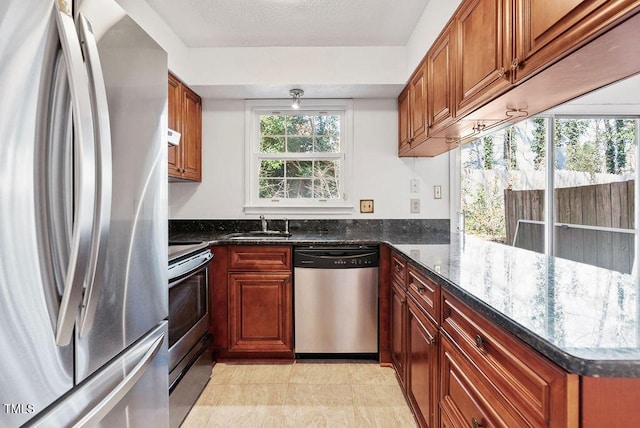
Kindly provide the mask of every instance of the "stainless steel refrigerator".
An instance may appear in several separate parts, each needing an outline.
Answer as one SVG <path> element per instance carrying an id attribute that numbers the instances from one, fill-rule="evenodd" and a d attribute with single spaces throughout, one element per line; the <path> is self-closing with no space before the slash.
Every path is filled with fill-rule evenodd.
<path id="1" fill-rule="evenodd" d="M 67 0 L 3 0 L 0 7 L 0 426 L 43 426 L 166 427 L 168 423 L 167 334 L 167 190 L 166 186 L 167 54 L 112 0 L 83 0 L 72 5 Z"/>

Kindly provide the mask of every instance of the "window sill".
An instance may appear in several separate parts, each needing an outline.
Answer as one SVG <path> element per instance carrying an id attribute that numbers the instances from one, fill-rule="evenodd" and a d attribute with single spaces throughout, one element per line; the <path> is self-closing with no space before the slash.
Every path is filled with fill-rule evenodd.
<path id="1" fill-rule="evenodd" d="M 325 215 L 330 214 L 338 214 L 342 215 L 346 214 L 350 215 L 354 213 L 354 206 L 350 205 L 336 206 L 288 206 L 258 205 L 253 205 L 249 206 L 245 205 L 243 209 L 246 214 L 300 214 L 304 215 L 313 214 L 321 214 Z"/>

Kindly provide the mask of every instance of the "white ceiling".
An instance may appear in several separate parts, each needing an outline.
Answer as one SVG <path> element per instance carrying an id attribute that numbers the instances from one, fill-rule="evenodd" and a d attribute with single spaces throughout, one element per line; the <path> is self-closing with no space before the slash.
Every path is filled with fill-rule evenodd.
<path id="1" fill-rule="evenodd" d="M 429 0 L 193 0 L 145 0 L 172 29 L 189 48 L 214 47 L 315 46 L 405 46 Z"/>

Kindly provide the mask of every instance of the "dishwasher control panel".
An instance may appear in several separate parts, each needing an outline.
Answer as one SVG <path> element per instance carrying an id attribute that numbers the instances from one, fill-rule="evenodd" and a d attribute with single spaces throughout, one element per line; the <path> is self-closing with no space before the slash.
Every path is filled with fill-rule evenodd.
<path id="1" fill-rule="evenodd" d="M 359 268 L 378 267 L 379 263 L 379 251 L 377 246 L 312 246 L 308 247 L 298 247 L 294 248 L 294 258 L 293 263 L 294 267 L 300 267 L 322 269 L 340 269 Z"/>

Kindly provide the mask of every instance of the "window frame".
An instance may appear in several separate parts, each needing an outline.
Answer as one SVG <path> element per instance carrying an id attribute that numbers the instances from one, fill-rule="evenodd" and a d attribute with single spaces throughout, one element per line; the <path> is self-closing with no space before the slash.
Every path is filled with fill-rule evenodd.
<path id="1" fill-rule="evenodd" d="M 353 101 L 349 99 L 307 99 L 302 101 L 300 109 L 292 109 L 290 100 L 245 100 L 245 130 L 244 175 L 245 203 L 243 209 L 245 213 L 252 214 L 272 213 L 291 214 L 353 214 L 354 206 L 351 196 L 352 190 L 353 152 Z M 260 115 L 275 112 L 287 113 L 314 113 L 325 112 L 339 114 L 341 118 L 340 143 L 340 152 L 312 153 L 260 153 Z M 259 198 L 259 167 L 261 159 L 298 159 L 321 160 L 340 160 L 340 190 L 343 196 L 339 199 L 300 198 L 287 198 L 273 199 Z"/>

